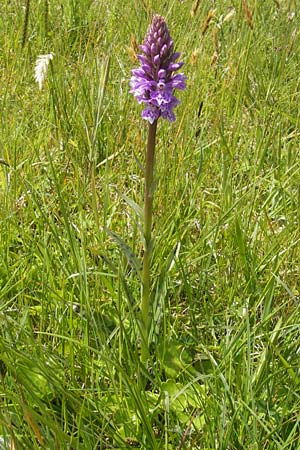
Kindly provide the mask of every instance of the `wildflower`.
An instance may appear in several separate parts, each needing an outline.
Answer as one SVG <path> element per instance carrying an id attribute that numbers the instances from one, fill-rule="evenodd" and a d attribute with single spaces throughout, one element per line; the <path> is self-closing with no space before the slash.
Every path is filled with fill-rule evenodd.
<path id="1" fill-rule="evenodd" d="M 145 102 L 146 106 L 142 113 L 142 117 L 147 120 L 152 124 L 160 117 L 171 122 L 175 121 L 175 116 L 173 109 L 179 104 L 179 100 L 173 95 L 175 89 L 184 90 L 186 87 L 184 74 L 173 74 L 182 67 L 183 62 L 176 62 L 181 53 L 174 52 L 174 45 L 164 18 L 159 15 L 155 15 L 151 25 L 148 30 L 144 43 L 140 47 L 143 53 L 137 57 L 141 63 L 141 67 L 137 69 L 132 70 L 132 75 L 130 83 L 131 91 L 140 104 Z"/>
<path id="2" fill-rule="evenodd" d="M 51 53 L 49 54 L 43 55 L 39 55 L 36 61 L 35 70 L 35 81 L 39 84 L 39 88 L 41 91 L 43 83 L 46 76 L 47 71 L 49 63 L 53 58 L 53 54 Z"/>

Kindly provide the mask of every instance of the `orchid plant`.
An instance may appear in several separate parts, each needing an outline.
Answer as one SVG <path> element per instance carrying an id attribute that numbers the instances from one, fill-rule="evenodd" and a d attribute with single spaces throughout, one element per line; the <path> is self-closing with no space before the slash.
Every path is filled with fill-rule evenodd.
<path id="1" fill-rule="evenodd" d="M 160 117 L 171 122 L 175 121 L 174 109 L 180 102 L 174 95 L 174 89 L 186 90 L 185 75 L 176 73 L 182 66 L 184 62 L 176 62 L 181 54 L 174 51 L 174 44 L 164 18 L 158 14 L 154 16 L 145 38 L 144 42 L 140 47 L 143 53 L 137 56 L 142 66 L 132 70 L 132 75 L 130 83 L 131 91 L 139 103 L 144 103 L 145 107 L 142 112 L 142 118 L 148 121 L 148 137 L 146 153 L 144 201 L 144 245 L 142 287 L 141 312 L 141 361 L 146 364 L 149 354 L 149 332 L 151 324 L 151 258 L 153 245 L 152 240 L 152 227 L 154 180 L 155 150 L 157 123 Z"/>

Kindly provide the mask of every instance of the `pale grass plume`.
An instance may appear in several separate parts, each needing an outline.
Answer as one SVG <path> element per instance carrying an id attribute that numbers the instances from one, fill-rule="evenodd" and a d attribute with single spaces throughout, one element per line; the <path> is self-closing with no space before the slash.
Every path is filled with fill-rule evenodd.
<path id="1" fill-rule="evenodd" d="M 39 55 L 37 58 L 35 66 L 35 80 L 38 84 L 39 85 L 39 89 L 41 90 L 46 76 L 49 63 L 53 58 L 53 53 L 48 53 L 50 54 L 43 55 Z"/>

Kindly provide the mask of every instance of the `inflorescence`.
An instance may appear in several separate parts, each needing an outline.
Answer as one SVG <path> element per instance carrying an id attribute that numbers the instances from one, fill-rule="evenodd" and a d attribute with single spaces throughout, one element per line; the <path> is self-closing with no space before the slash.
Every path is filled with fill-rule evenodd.
<path id="1" fill-rule="evenodd" d="M 183 62 L 175 62 L 181 54 L 174 51 L 174 45 L 164 18 L 159 15 L 155 15 L 147 33 L 144 43 L 140 47 L 143 53 L 137 57 L 141 63 L 141 67 L 137 69 L 132 70 L 132 75 L 130 83 L 131 91 L 137 99 L 139 103 L 147 104 L 142 113 L 142 117 L 152 123 L 160 117 L 167 119 L 171 122 L 175 121 L 175 116 L 173 109 L 179 104 L 179 100 L 173 95 L 174 89 L 185 90 L 186 86 L 185 82 L 186 78 L 183 74 L 175 74 L 173 73 L 182 67 Z"/>

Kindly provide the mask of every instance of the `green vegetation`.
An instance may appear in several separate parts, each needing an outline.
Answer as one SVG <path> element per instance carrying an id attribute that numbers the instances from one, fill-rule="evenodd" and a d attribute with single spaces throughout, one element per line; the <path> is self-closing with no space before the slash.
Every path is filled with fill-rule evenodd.
<path id="1" fill-rule="evenodd" d="M 0 124 L 0 319 L 0 441 L 5 449 L 118 449 L 285 450 L 300 449 L 299 294 L 300 245 L 299 18 L 294 0 L 216 0 L 212 1 L 102 0 L 34 1 L 2 0 L 0 8 Z M 164 15 L 178 50 L 182 52 L 188 90 L 179 94 L 182 104 L 176 109 L 177 121 L 171 125 L 160 120 L 158 125 L 153 233 L 152 288 L 154 323 L 151 332 L 151 356 L 148 368 L 140 363 L 139 321 L 141 288 L 143 177 L 147 126 L 140 116 L 141 108 L 129 92 L 130 70 L 138 65 L 134 58 L 137 43 L 142 42 L 153 12 Z M 38 54 L 54 53 L 41 91 L 34 79 L 34 67 Z M 26 31 L 24 5 L 30 6 Z"/>

